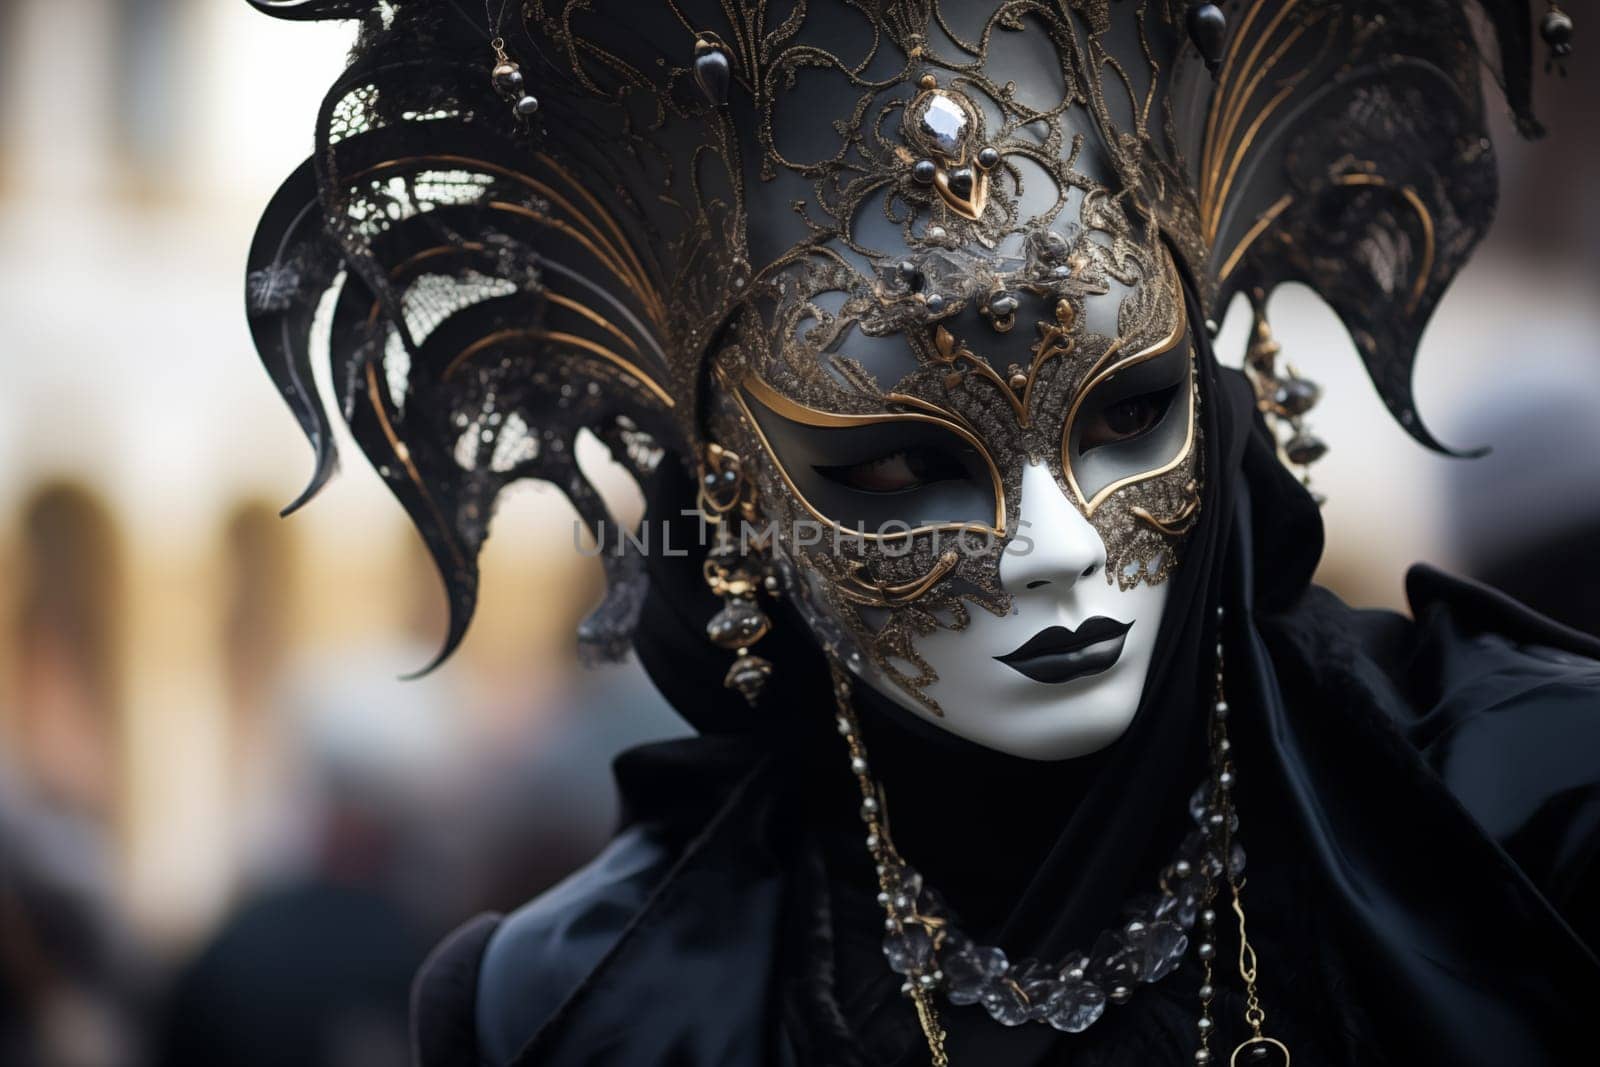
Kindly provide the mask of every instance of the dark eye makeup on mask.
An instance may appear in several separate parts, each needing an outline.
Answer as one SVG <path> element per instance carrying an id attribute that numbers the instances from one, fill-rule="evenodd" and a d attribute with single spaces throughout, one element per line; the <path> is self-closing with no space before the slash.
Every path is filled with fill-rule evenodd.
<path id="1" fill-rule="evenodd" d="M 1004 534 L 1005 506 L 999 471 L 982 442 L 972 433 L 937 413 L 849 414 L 812 409 L 778 393 L 757 378 L 749 378 L 736 395 L 775 458 L 786 480 L 813 516 L 840 527 L 899 536 L 912 529 L 939 527 L 985 527 Z M 1186 399 L 1190 387 L 1191 359 L 1189 345 L 1174 343 L 1169 348 L 1140 356 L 1091 379 L 1073 405 L 1063 436 L 1063 465 L 1074 492 L 1087 502 L 1096 494 L 1155 473 L 1181 457 L 1193 425 Z"/>
<path id="2" fill-rule="evenodd" d="M 1083 414 L 1078 446 L 1081 455 L 1106 445 L 1135 440 L 1153 429 L 1164 417 L 1170 408 L 1178 387 L 1174 386 L 1113 401 Z"/>
<path id="3" fill-rule="evenodd" d="M 880 494 L 904 493 L 942 482 L 966 480 L 969 476 L 968 467 L 957 458 L 938 448 L 921 445 L 910 445 L 867 460 L 848 465 L 814 466 L 814 470 L 828 480 L 856 491 Z"/>
<path id="4" fill-rule="evenodd" d="M 1003 530 L 1005 513 L 999 473 L 981 444 L 966 431 L 942 419 L 920 415 L 851 416 L 811 410 L 778 395 L 758 382 L 751 382 L 739 396 L 745 408 L 793 489 L 814 515 L 845 529 L 862 529 L 903 536 L 907 530 L 941 526 Z"/>

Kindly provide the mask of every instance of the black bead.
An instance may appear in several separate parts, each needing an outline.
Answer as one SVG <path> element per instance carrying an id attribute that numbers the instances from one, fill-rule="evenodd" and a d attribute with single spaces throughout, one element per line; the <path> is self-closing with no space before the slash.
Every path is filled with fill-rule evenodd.
<path id="1" fill-rule="evenodd" d="M 993 169 L 1000 161 L 1000 155 L 997 149 L 987 145 L 977 153 L 977 164 L 985 170 Z"/>
<path id="2" fill-rule="evenodd" d="M 492 76 L 495 87 L 501 92 L 509 94 L 519 94 L 524 84 L 524 77 L 517 65 L 508 61 L 497 64 L 493 70 Z"/>
<path id="3" fill-rule="evenodd" d="M 1188 10 L 1186 18 L 1189 35 L 1213 76 L 1217 73 L 1221 61 L 1227 30 L 1227 18 L 1216 3 L 1192 3 Z"/>
<path id="4" fill-rule="evenodd" d="M 950 172 L 947 181 L 949 191 L 955 196 L 963 200 L 971 198 L 974 186 L 974 176 L 971 168 L 963 167 Z"/>
<path id="5" fill-rule="evenodd" d="M 1293 378 L 1279 382 L 1273 394 L 1272 402 L 1278 408 L 1290 416 L 1300 416 L 1306 414 L 1316 403 L 1320 396 L 1320 389 L 1311 381 L 1301 378 Z"/>
<path id="6" fill-rule="evenodd" d="M 921 184 L 927 185 L 933 183 L 937 172 L 937 165 L 931 160 L 920 160 L 914 165 L 912 173 L 914 180 Z"/>
<path id="7" fill-rule="evenodd" d="M 726 103 L 731 81 L 731 62 L 726 52 L 718 47 L 698 47 L 694 63 L 694 76 L 701 91 L 709 103 L 719 107 Z"/>
<path id="8" fill-rule="evenodd" d="M 992 314 L 999 316 L 1004 316 L 1012 314 L 1017 310 L 1019 303 L 1017 299 L 1009 293 L 1001 292 L 990 300 L 988 306 Z"/>
<path id="9" fill-rule="evenodd" d="M 1319 439 L 1309 434 L 1301 433 L 1293 437 L 1285 446 L 1285 452 L 1291 463 L 1302 466 L 1314 463 L 1326 453 L 1327 445 Z"/>
<path id="10" fill-rule="evenodd" d="M 945 306 L 945 298 L 941 295 L 936 293 L 928 296 L 926 301 L 926 305 L 929 311 L 936 314 L 942 312 Z"/>
<path id="11" fill-rule="evenodd" d="M 1571 18 L 1564 11 L 1552 10 L 1545 15 L 1541 23 L 1540 32 L 1544 41 L 1560 54 L 1566 54 L 1570 49 L 1574 26 Z"/>

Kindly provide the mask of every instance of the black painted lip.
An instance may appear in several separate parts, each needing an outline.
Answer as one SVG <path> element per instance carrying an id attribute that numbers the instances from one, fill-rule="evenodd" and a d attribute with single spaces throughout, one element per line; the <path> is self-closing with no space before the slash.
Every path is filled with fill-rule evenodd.
<path id="1" fill-rule="evenodd" d="M 1012 652 L 994 658 L 1033 680 L 1049 684 L 1056 684 L 1103 672 L 1113 666 L 1120 658 L 1131 624 L 1097 616 L 1085 620 L 1075 631 L 1059 625 L 1046 628 Z"/>

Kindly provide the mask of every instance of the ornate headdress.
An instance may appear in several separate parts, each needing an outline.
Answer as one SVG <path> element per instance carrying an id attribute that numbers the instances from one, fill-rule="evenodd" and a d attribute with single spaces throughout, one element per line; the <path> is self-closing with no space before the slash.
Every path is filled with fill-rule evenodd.
<path id="1" fill-rule="evenodd" d="M 248 306 L 260 354 L 318 453 L 307 499 L 335 469 L 333 437 L 309 367 L 316 332 L 328 337 L 338 405 L 361 446 L 420 527 L 451 588 L 453 648 L 474 606 L 477 557 L 500 489 L 524 477 L 555 482 L 596 530 L 610 517 L 576 460 L 577 435 L 589 430 L 636 476 L 647 479 L 667 452 L 694 462 L 704 455 L 704 392 L 717 346 L 801 328 L 811 338 L 848 320 L 865 334 L 943 321 L 972 306 L 1006 329 L 1029 297 L 1073 314 L 1073 299 L 1164 273 L 1164 248 L 1209 317 L 1242 292 L 1260 309 L 1276 284 L 1304 281 L 1343 317 L 1385 403 L 1416 440 L 1440 449 L 1417 415 L 1409 381 L 1418 338 L 1447 285 L 1487 226 L 1496 191 L 1479 82 L 1484 59 L 1462 0 L 1253 0 L 1228 7 L 1163 0 L 1010 0 L 956 13 L 934 0 L 871 4 L 595 3 L 381 3 L 364 0 L 251 0 L 278 18 L 360 20 L 356 57 L 321 106 L 314 155 L 288 179 L 266 212 L 250 258 Z M 1529 14 L 1521 1 L 1484 4 L 1500 52 L 1495 69 L 1523 131 L 1529 133 Z M 606 554 L 610 593 L 582 632 L 591 649 L 621 651 L 641 598 L 638 558 Z M 1264 317 L 1250 355 L 1267 410 L 1294 421 L 1316 397 L 1310 384 L 1279 380 Z M 1321 445 L 1301 435 L 1288 444 L 1293 460 L 1309 461 Z M 900 231 L 899 250 L 880 251 L 885 229 Z M 820 375 L 788 358 L 782 373 Z"/>

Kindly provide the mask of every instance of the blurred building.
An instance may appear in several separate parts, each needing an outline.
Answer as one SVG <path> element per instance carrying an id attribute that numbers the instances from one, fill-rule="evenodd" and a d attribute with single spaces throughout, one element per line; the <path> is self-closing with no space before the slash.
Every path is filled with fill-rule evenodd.
<path id="1" fill-rule="evenodd" d="M 452 701 L 463 759 L 538 735 L 566 706 L 572 628 L 600 587 L 594 562 L 528 547 L 570 544 L 570 515 L 558 494 L 527 493 L 504 509 L 486 566 L 485 597 L 467 649 L 429 683 L 398 680 L 428 662 L 443 631 L 441 591 L 398 508 L 346 441 L 347 471 L 314 506 L 286 522 L 272 514 L 309 470 L 309 450 L 256 363 L 242 311 L 242 265 L 260 207 L 307 152 L 319 96 L 341 68 L 352 29 L 276 22 L 238 3 L 209 0 L 4 0 L 0 5 L 0 440 L 0 605 L 7 618 L 30 618 L 0 650 L 3 761 L 18 765 L 47 804 L 85 808 L 104 829 L 113 897 L 148 940 L 178 952 L 204 933 L 254 877 L 292 850 L 302 770 L 289 708 L 361 699 L 375 746 L 407 729 L 398 708 Z M 62 631 L 70 614 L 82 660 L 64 664 Z M 73 488 L 40 490 L 65 478 Z"/>
<path id="2" fill-rule="evenodd" d="M 122 632 L 124 548 L 117 522 L 102 499 L 79 484 L 60 482 L 42 485 L 21 503 L 19 537 L 15 555 L 16 599 L 10 630 L 12 684 L 5 696 L 6 738 L 13 765 L 43 804 L 84 819 L 103 831 L 113 831 L 124 785 Z"/>

